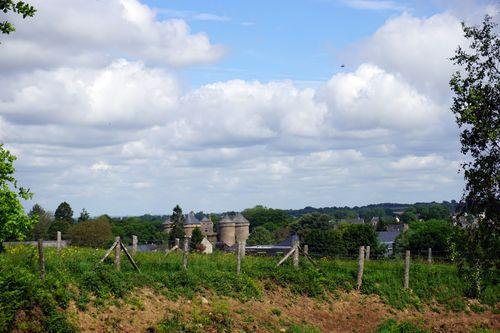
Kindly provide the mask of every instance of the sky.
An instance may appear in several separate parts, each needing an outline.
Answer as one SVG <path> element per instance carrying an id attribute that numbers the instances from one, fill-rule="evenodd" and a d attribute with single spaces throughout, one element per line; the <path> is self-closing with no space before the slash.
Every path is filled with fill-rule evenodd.
<path id="1" fill-rule="evenodd" d="M 455 69 L 449 60 L 458 45 L 466 45 L 460 23 L 479 24 L 486 13 L 498 22 L 500 7 L 495 1 L 296 0 L 292 1 L 92 0 L 31 0 L 38 11 L 33 19 L 1 14 L 16 25 L 16 33 L 0 36 L 0 142 L 18 157 L 15 174 L 21 185 L 31 188 L 35 197 L 24 205 L 28 209 L 36 202 L 52 212 L 62 200 L 69 202 L 76 214 L 84 207 L 93 215 L 169 214 L 177 203 L 186 210 L 219 212 L 263 205 L 275 208 L 301 208 L 307 206 L 351 206 L 385 202 L 405 203 L 459 199 L 464 186 L 458 129 L 450 109 L 452 96 L 447 82 Z"/>

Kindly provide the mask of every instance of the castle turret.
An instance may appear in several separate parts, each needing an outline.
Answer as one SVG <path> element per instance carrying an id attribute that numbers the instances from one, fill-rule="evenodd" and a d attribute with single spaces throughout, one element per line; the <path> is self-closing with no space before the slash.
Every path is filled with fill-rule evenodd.
<path id="1" fill-rule="evenodd" d="M 203 234 L 204 235 L 206 236 L 213 233 L 213 223 L 210 218 L 211 217 L 203 217 L 203 219 L 201 221 L 201 230 Z"/>
<path id="2" fill-rule="evenodd" d="M 228 246 L 231 246 L 235 244 L 235 222 L 227 215 L 225 215 L 219 222 L 219 241 L 224 244 Z"/>
<path id="3" fill-rule="evenodd" d="M 170 233 L 173 223 L 169 216 L 162 224 L 164 232 L 169 233 Z"/>
<path id="4" fill-rule="evenodd" d="M 191 211 L 186 217 L 185 221 L 184 222 L 184 232 L 186 236 L 191 237 L 194 228 L 198 227 L 200 228 L 201 227 L 201 223 L 200 222 L 196 217 L 193 211 Z"/>
<path id="5" fill-rule="evenodd" d="M 249 235 L 249 222 L 241 213 L 237 213 L 233 220 L 235 223 L 235 237 L 236 241 L 245 241 L 248 239 Z"/>

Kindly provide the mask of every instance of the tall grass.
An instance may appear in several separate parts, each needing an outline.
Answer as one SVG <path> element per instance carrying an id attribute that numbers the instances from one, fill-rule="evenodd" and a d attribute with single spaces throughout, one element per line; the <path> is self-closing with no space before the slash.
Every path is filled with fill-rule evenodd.
<path id="1" fill-rule="evenodd" d="M 338 290 L 351 291 L 355 285 L 357 270 L 357 262 L 352 260 L 341 260 L 319 259 L 312 263 L 302 259 L 300 270 L 295 270 L 289 262 L 276 268 L 278 258 L 246 256 L 242 264 L 242 275 L 236 275 L 236 260 L 234 254 L 216 253 L 212 255 L 190 254 L 187 271 L 182 270 L 180 253 L 139 253 L 134 257 L 142 272 L 136 272 L 130 263 L 123 256 L 121 272 L 114 269 L 111 259 L 98 263 L 105 251 L 87 248 L 64 248 L 58 255 L 55 249 L 45 249 L 46 263 L 46 280 L 43 284 L 38 277 L 35 248 L 26 246 L 8 248 L 6 253 L 0 254 L 0 331 L 8 330 L 24 319 L 18 314 L 24 311 L 28 318 L 34 317 L 45 330 L 69 332 L 75 330 L 64 318 L 64 310 L 72 299 L 83 310 L 91 299 L 97 306 L 110 297 L 123 298 L 135 288 L 149 287 L 172 299 L 180 297 L 191 298 L 196 294 L 210 292 L 244 301 L 261 298 L 264 293 L 278 286 L 286 288 L 298 294 L 327 299 L 329 294 Z M 410 273 L 410 290 L 402 289 L 403 261 L 367 261 L 361 291 L 365 294 L 377 294 L 388 304 L 400 309 L 410 306 L 419 308 L 424 304 L 441 303 L 453 310 L 461 310 L 465 308 L 463 285 L 458 278 L 455 265 L 412 262 Z M 490 304 L 497 304 L 499 300 L 498 286 L 489 286 L 483 301 Z M 25 321 L 28 326 L 31 319 Z"/>

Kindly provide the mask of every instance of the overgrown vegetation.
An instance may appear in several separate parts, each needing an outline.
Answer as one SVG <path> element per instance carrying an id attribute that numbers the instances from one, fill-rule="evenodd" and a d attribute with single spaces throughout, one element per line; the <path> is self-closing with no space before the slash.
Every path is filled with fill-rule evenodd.
<path id="1" fill-rule="evenodd" d="M 9 248 L 0 257 L 0 331 L 33 324 L 33 319 L 45 330 L 53 332 L 68 332 L 75 329 L 65 317 L 63 312 L 72 299 L 81 310 L 86 308 L 91 301 L 96 307 L 114 298 L 123 298 L 136 288 L 148 287 L 171 299 L 180 297 L 191 298 L 198 294 L 211 293 L 244 301 L 261 298 L 264 293 L 277 287 L 289 288 L 291 292 L 322 299 L 339 290 L 352 291 L 356 280 L 357 262 L 351 261 L 320 259 L 314 265 L 303 260 L 298 271 L 288 263 L 276 269 L 277 258 L 247 256 L 243 262 L 241 276 L 235 274 L 236 262 L 235 255 L 219 253 L 209 256 L 197 254 L 190 255 L 187 272 L 181 269 L 181 257 L 179 253 L 138 253 L 136 258 L 142 273 L 137 273 L 128 262 L 122 261 L 122 272 L 116 272 L 110 261 L 98 264 L 104 250 L 84 248 L 64 248 L 58 256 L 55 249 L 45 249 L 47 277 L 45 283 L 41 283 L 38 277 L 35 247 L 20 246 Z M 457 276 L 456 267 L 448 264 L 429 264 L 414 262 L 411 267 L 410 292 L 402 289 L 403 264 L 399 261 L 368 261 L 366 265 L 362 293 L 379 295 L 389 305 L 399 309 L 409 307 L 420 308 L 425 304 L 437 302 L 454 311 L 466 310 L 463 286 Z M 487 287 L 481 300 L 485 306 L 493 306 L 499 302 L 500 290 L 498 283 Z"/>

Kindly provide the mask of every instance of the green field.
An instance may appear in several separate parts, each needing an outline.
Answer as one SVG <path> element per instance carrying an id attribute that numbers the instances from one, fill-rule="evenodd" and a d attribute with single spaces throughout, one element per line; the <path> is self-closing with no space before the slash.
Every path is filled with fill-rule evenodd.
<path id="1" fill-rule="evenodd" d="M 98 263 L 105 252 L 101 249 L 65 247 L 58 255 L 54 249 L 45 249 L 46 265 L 46 280 L 41 282 L 38 275 L 38 258 L 34 247 L 20 246 L 8 248 L 5 253 L 0 254 L 0 331 L 8 331 L 15 322 L 18 327 L 20 310 L 26 315 L 26 322 L 20 322 L 28 328 L 38 325 L 47 331 L 55 332 L 76 331 L 64 312 L 72 299 L 80 309 L 84 309 L 90 304 L 98 306 L 111 299 L 124 298 L 135 288 L 149 287 L 170 299 L 191 298 L 208 292 L 245 301 L 261 298 L 268 291 L 282 286 L 296 293 L 324 300 L 340 291 L 350 291 L 355 287 L 357 271 L 357 261 L 317 259 L 314 265 L 302 257 L 299 270 L 295 270 L 289 261 L 279 268 L 275 267 L 279 257 L 260 257 L 246 256 L 242 264 L 242 275 L 236 276 L 236 260 L 234 254 L 217 253 L 212 255 L 190 254 L 187 271 L 182 270 L 180 253 L 140 253 L 134 256 L 142 272 L 137 273 L 123 255 L 121 272 L 116 271 L 110 258 L 102 264 Z M 463 286 L 457 275 L 456 266 L 449 264 L 429 264 L 422 262 L 412 262 L 410 272 L 410 291 L 402 288 L 403 261 L 373 261 L 365 262 L 365 271 L 361 293 L 379 295 L 383 301 L 395 309 L 412 308 L 419 309 L 424 306 L 437 303 L 453 311 L 464 311 L 466 307 Z M 484 307 L 493 307 L 499 302 L 500 288 L 496 285 L 486 288 L 480 301 Z"/>

